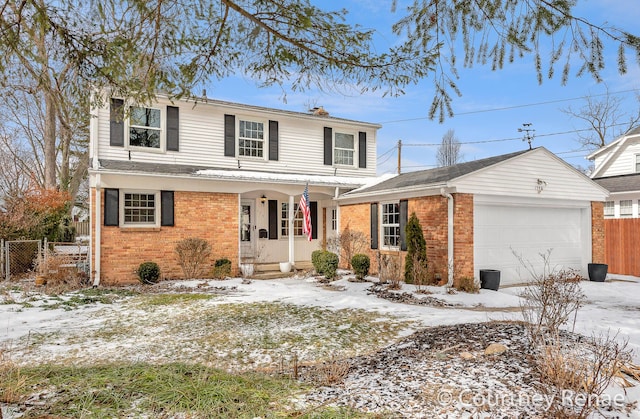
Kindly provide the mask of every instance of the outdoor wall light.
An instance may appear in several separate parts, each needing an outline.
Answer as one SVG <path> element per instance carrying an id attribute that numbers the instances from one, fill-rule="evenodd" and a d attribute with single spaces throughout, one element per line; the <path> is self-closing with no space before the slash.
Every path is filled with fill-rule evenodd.
<path id="1" fill-rule="evenodd" d="M 267 197 L 263 194 L 260 198 L 260 202 L 264 205 L 267 200 Z"/>

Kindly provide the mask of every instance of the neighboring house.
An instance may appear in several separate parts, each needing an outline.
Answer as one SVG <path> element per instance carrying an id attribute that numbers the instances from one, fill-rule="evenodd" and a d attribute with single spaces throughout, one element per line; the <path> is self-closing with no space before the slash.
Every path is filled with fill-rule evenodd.
<path id="1" fill-rule="evenodd" d="M 370 241 L 370 255 L 375 262 L 377 252 L 404 256 L 406 248 L 404 226 L 410 214 L 416 212 L 426 238 L 428 259 L 433 273 L 452 282 L 464 277 L 479 277 L 480 269 L 497 269 L 501 271 L 501 281 L 506 284 L 524 282 L 531 279 L 530 269 L 541 275 L 545 268 L 541 255 L 551 250 L 547 269 L 574 268 L 586 276 L 588 262 L 603 262 L 604 254 L 603 202 L 609 194 L 605 189 L 543 147 L 440 168 L 402 174 L 372 186 L 345 193 L 338 198 L 341 227 L 362 232 Z M 517 258 L 521 256 L 525 266 Z"/>
<path id="2" fill-rule="evenodd" d="M 593 180 L 610 191 L 610 198 L 605 202 L 604 213 L 606 218 L 640 218 L 640 127 L 632 130 L 606 146 L 599 149 L 587 157 L 590 160 L 594 161 L 595 167 L 591 176 Z"/>
<path id="3" fill-rule="evenodd" d="M 93 109 L 90 128 L 90 152 L 92 161 L 90 171 L 92 238 L 92 277 L 95 283 L 124 283 L 137 281 L 135 270 L 144 260 L 157 262 L 166 278 L 182 277 L 174 252 L 175 244 L 183 238 L 196 237 L 205 239 L 213 246 L 210 263 L 219 258 L 230 258 L 235 271 L 240 263 L 261 263 L 310 261 L 312 252 L 337 231 L 338 213 L 334 197 L 376 179 L 376 135 L 380 125 L 331 117 L 326 112 L 308 113 L 291 112 L 214 100 L 190 101 L 171 101 L 163 97 L 150 107 L 127 103 L 117 98 L 110 98 L 102 108 Z M 302 214 L 297 208 L 300 196 L 308 184 L 314 240 L 309 241 L 302 235 Z"/>

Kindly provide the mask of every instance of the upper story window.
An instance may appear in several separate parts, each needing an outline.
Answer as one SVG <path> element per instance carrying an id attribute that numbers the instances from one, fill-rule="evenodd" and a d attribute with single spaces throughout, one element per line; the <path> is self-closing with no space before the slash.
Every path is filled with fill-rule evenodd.
<path id="1" fill-rule="evenodd" d="M 161 113 L 160 109 L 147 108 L 141 107 L 130 107 L 129 130 L 129 146 L 160 149 L 161 145 Z"/>
<path id="2" fill-rule="evenodd" d="M 632 215 L 632 200 L 621 200 L 620 203 L 620 216 L 623 217 L 631 217 Z"/>
<path id="3" fill-rule="evenodd" d="M 400 210 L 399 203 L 386 203 L 382 205 L 382 221 L 381 225 L 382 229 L 382 243 L 384 247 L 391 248 L 398 248 L 400 244 Z"/>
<path id="4" fill-rule="evenodd" d="M 288 213 L 289 205 L 288 203 L 281 203 L 281 237 L 289 237 L 289 217 Z M 298 210 L 298 204 L 296 203 L 293 208 L 294 210 L 294 219 L 293 224 L 294 236 L 303 236 L 303 212 Z"/>
<path id="5" fill-rule="evenodd" d="M 125 192 L 123 198 L 123 224 L 142 225 L 156 225 L 157 218 L 156 214 L 157 204 L 157 198 L 155 193 L 133 193 Z"/>
<path id="6" fill-rule="evenodd" d="M 264 123 L 239 119 L 239 125 L 238 152 L 239 156 L 256 157 L 262 158 L 264 155 Z"/>
<path id="7" fill-rule="evenodd" d="M 607 217 L 613 217 L 615 213 L 614 211 L 615 211 L 614 201 L 606 201 L 604 204 L 604 216 Z"/>
<path id="8" fill-rule="evenodd" d="M 635 171 L 636 173 L 640 173 L 640 154 L 636 154 L 635 157 Z"/>
<path id="9" fill-rule="evenodd" d="M 355 146 L 354 135 L 345 133 L 335 132 L 334 160 L 335 164 L 354 166 L 354 156 Z"/>

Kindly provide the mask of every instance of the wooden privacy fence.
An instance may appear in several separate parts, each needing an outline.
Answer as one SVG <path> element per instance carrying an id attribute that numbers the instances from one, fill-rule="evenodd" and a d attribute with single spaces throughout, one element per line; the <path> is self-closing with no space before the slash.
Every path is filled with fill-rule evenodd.
<path id="1" fill-rule="evenodd" d="M 640 218 L 626 218 L 624 219 L 605 219 L 605 261 L 608 265 L 608 272 L 616 274 L 627 275 L 640 276 Z"/>

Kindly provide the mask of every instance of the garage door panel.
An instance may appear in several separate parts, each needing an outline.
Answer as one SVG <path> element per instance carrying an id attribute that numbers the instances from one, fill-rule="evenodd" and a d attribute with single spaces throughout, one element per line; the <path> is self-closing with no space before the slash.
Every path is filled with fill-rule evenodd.
<path id="1" fill-rule="evenodd" d="M 541 275 L 545 269 L 544 255 L 551 249 L 549 264 L 546 269 L 560 267 L 571 267 L 580 268 L 582 261 L 583 247 L 583 238 L 581 232 L 581 208 L 547 208 L 541 207 L 476 205 L 474 212 L 474 256 L 476 270 L 485 269 L 501 269 L 502 282 L 506 284 L 526 281 L 531 279 L 530 269 Z M 516 255 L 520 256 L 527 266 L 523 266 Z"/>

